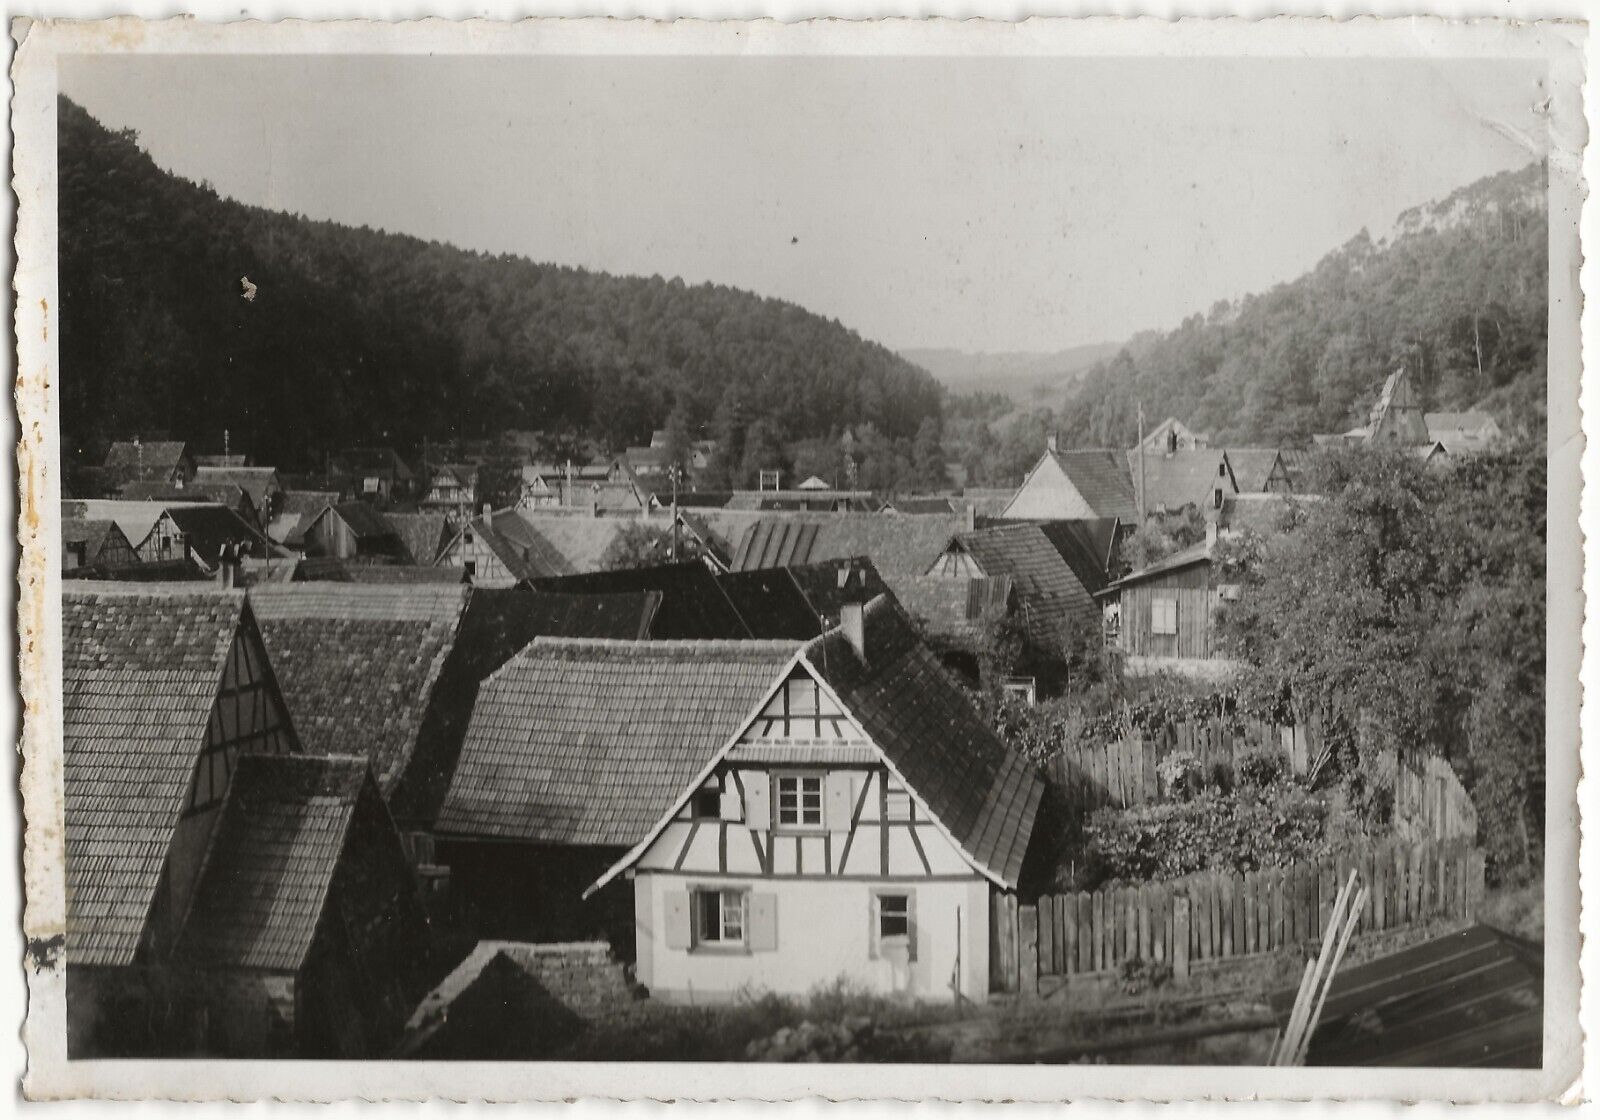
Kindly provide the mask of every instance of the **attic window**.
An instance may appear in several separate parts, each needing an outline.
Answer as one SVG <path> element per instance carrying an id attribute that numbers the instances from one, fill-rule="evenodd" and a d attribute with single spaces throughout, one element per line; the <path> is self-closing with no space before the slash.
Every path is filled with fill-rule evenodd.
<path id="1" fill-rule="evenodd" d="M 720 819 L 722 815 L 722 796 L 720 788 L 713 783 L 697 790 L 691 800 L 691 814 L 696 819 Z"/>
<path id="2" fill-rule="evenodd" d="M 792 828 L 812 828 L 821 827 L 823 823 L 823 779 L 820 774 L 800 775 L 779 775 L 775 780 L 778 805 L 778 825 Z"/>

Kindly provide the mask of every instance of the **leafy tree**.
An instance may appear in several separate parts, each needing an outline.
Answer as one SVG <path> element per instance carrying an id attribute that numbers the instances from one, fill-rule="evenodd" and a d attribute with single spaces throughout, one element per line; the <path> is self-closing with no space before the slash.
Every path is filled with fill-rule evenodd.
<path id="1" fill-rule="evenodd" d="M 1483 840 L 1497 875 L 1516 874 L 1542 860 L 1544 722 L 1545 453 L 1541 446 L 1528 445 L 1429 469 L 1403 452 L 1346 451 L 1324 457 L 1321 484 L 1327 499 L 1301 503 L 1295 529 L 1264 541 L 1248 537 L 1228 544 L 1219 557 L 1226 579 L 1242 584 L 1241 599 L 1219 611 L 1218 630 L 1226 647 L 1251 665 L 1240 684 L 1259 706 L 1291 700 L 1302 711 L 1319 711 L 1344 760 L 1351 795 L 1371 811 L 1382 811 L 1386 792 L 1374 787 L 1372 750 L 1441 750 L 1461 774 L 1478 809 Z"/>

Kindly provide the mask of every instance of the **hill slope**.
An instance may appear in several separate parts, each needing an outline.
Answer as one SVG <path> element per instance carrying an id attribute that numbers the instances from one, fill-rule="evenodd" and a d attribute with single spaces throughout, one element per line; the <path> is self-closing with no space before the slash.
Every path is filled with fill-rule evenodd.
<path id="1" fill-rule="evenodd" d="M 1022 407 L 1036 404 L 1041 397 L 1055 399 L 1097 362 L 1114 356 L 1120 348 L 1119 343 L 1101 343 L 1080 346 L 1053 352 L 970 352 L 951 349 L 909 349 L 899 351 L 902 357 L 927 370 L 951 393 L 1001 393 Z"/>
<path id="2" fill-rule="evenodd" d="M 1547 209 L 1543 164 L 1479 180 L 1438 202 L 1409 211 L 1377 242 L 1364 231 L 1297 280 L 1235 303 L 1223 303 L 1184 322 L 1176 331 L 1144 333 L 1084 375 L 1057 419 L 1064 441 L 1077 446 L 1131 446 L 1135 441 L 1137 404 L 1142 401 L 1152 424 L 1172 414 L 1220 442 L 1297 444 L 1313 433 L 1340 431 L 1362 422 L 1387 373 L 1403 364 L 1410 369 L 1431 410 L 1457 410 L 1481 405 L 1503 425 L 1542 438 L 1546 405 Z"/>
<path id="3" fill-rule="evenodd" d="M 889 438 L 908 439 L 940 411 L 941 390 L 926 372 L 838 324 L 796 306 L 727 287 L 605 274 L 470 252 L 405 236 L 314 221 L 236 203 L 158 168 L 130 132 L 112 133 L 63 97 L 58 106 L 62 420 L 66 448 L 91 460 L 109 437 L 163 431 L 220 449 L 223 427 L 231 430 L 233 447 L 286 467 L 315 465 L 329 448 L 377 440 L 412 449 L 425 437 L 483 436 L 508 428 L 582 428 L 616 446 L 643 438 L 677 407 L 692 431 L 713 419 L 766 418 L 780 438 L 799 439 L 868 420 Z M 244 277 L 257 287 L 253 301 L 242 298 Z"/>

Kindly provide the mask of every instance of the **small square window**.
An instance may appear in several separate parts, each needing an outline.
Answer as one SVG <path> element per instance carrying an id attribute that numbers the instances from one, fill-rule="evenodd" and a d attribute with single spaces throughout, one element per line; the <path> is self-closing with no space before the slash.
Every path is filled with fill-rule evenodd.
<path id="1" fill-rule="evenodd" d="M 823 823 L 823 780 L 821 775 L 781 775 L 776 780 L 779 825 L 798 828 L 821 827 Z"/>
<path id="2" fill-rule="evenodd" d="M 695 892 L 696 938 L 700 943 L 726 945 L 739 945 L 744 944 L 747 906 L 747 891 L 702 890 Z"/>
<path id="3" fill-rule="evenodd" d="M 720 788 L 715 785 L 708 785 L 696 791 L 691 800 L 691 815 L 697 819 L 720 819 L 722 815 L 721 803 L 722 795 Z"/>
<path id="4" fill-rule="evenodd" d="M 475 575 L 475 560 L 465 560 L 463 566 L 465 575 L 470 579 Z"/>

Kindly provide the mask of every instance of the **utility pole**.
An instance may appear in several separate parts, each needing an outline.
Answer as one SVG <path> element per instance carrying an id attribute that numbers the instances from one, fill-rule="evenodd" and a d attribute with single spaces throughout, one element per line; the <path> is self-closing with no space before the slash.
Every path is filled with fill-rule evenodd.
<path id="1" fill-rule="evenodd" d="M 1140 525 L 1142 526 L 1146 517 L 1145 461 L 1144 414 L 1141 400 L 1138 404 L 1137 420 L 1138 428 L 1138 465 L 1139 469 L 1137 510 Z"/>
<path id="2" fill-rule="evenodd" d="M 671 467 L 669 473 L 672 491 L 672 500 L 671 515 L 672 519 L 671 532 L 671 558 L 674 563 L 679 559 L 680 539 L 678 501 L 678 491 L 680 472 L 680 466 L 675 462 Z"/>

